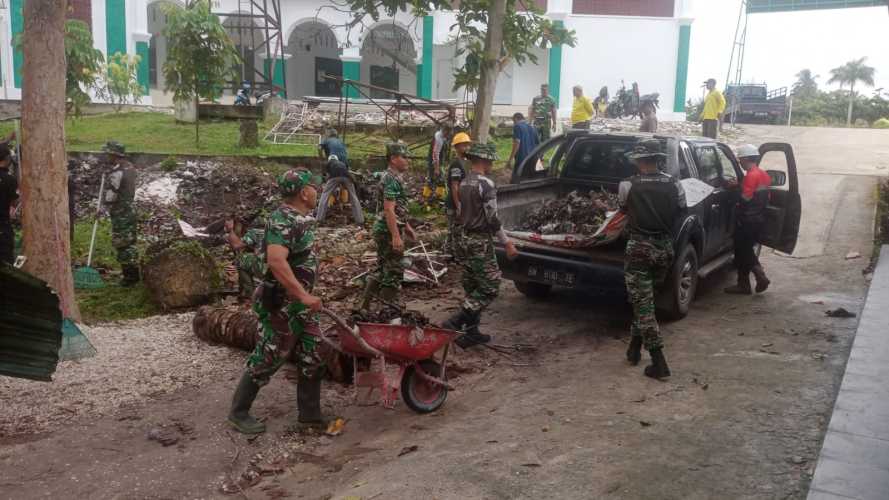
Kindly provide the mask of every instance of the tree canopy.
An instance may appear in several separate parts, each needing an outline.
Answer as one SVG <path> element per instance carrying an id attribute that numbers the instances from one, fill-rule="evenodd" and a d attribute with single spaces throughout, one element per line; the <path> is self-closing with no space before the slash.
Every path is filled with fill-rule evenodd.
<path id="1" fill-rule="evenodd" d="M 803 69 L 795 75 L 797 79 L 793 86 L 793 95 L 800 97 L 812 97 L 817 93 L 818 89 L 817 79 L 819 78 L 819 75 L 813 75 L 810 69 Z"/>

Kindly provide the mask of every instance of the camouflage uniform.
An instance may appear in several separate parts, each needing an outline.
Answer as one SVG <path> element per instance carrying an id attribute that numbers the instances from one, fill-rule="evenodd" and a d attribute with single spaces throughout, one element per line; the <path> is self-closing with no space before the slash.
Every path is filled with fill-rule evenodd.
<path id="1" fill-rule="evenodd" d="M 257 298 L 253 308 L 259 318 L 258 343 L 247 361 L 247 369 L 257 386 L 263 386 L 290 356 L 291 352 L 296 348 L 296 359 L 301 375 L 310 380 L 320 377 L 323 370 L 323 364 L 316 351 L 318 328 L 318 319 L 305 305 L 289 298 L 285 289 L 269 270 L 265 275 L 261 297 Z M 315 221 L 313 217 L 300 214 L 290 206 L 282 205 L 267 218 L 263 247 L 264 254 L 269 245 L 278 245 L 286 247 L 288 251 L 287 261 L 295 276 L 310 294 L 314 284 L 318 262 L 314 253 L 315 233 Z M 292 183 L 297 191 L 310 182 L 311 174 L 305 171 L 301 176 L 292 170 L 283 175 L 292 175 L 297 177 Z M 286 186 L 288 182 L 279 180 L 279 184 Z"/>
<path id="2" fill-rule="evenodd" d="M 262 255 L 260 255 L 261 247 L 264 240 L 264 231 L 262 230 L 253 228 L 248 230 L 241 239 L 244 246 L 239 255 L 236 262 L 238 273 L 239 292 L 242 297 L 252 297 L 258 282 L 261 282 L 266 270 Z"/>
<path id="3" fill-rule="evenodd" d="M 468 162 L 464 159 L 456 157 L 451 163 L 448 170 L 448 184 L 446 206 L 446 210 L 448 226 L 448 233 L 447 250 L 457 259 L 461 247 L 460 240 L 462 236 L 462 230 L 455 205 L 453 200 L 451 186 L 452 182 L 460 182 L 465 178 Z"/>
<path id="4" fill-rule="evenodd" d="M 104 201 L 108 204 L 112 225 L 112 245 L 116 250 L 118 262 L 121 266 L 123 277 L 122 284 L 131 284 L 139 281 L 138 254 L 136 247 L 138 230 L 136 214 L 133 206 L 136 187 L 136 173 L 131 163 L 122 157 L 125 151 L 123 146 L 115 142 L 109 142 L 104 146 L 103 150 L 113 156 L 117 163 L 108 176 Z"/>
<path id="5" fill-rule="evenodd" d="M 625 280 L 634 315 L 630 333 L 634 337 L 642 336 L 646 350 L 661 349 L 663 344 L 655 314 L 654 289 L 667 278 L 674 255 L 672 238 L 646 238 L 639 235 L 631 235 L 625 251 Z"/>
<path id="6" fill-rule="evenodd" d="M 387 225 L 383 206 L 385 201 L 395 201 L 395 213 L 399 228 L 403 228 L 408 215 L 407 203 L 408 199 L 404 186 L 402 175 L 389 168 L 383 175 L 380 182 L 378 209 L 378 217 L 373 227 L 374 240 L 377 247 L 377 266 L 370 279 L 375 281 L 380 290 L 387 289 L 400 291 L 403 277 L 402 255 L 393 249 L 390 231 Z M 387 145 L 387 155 L 399 154 L 403 155 L 407 154 L 406 148 L 400 143 Z"/>
<path id="7" fill-rule="evenodd" d="M 551 138 L 552 129 L 552 111 L 557 108 L 554 99 L 548 95 L 546 96 L 537 96 L 533 98 L 531 105 L 534 117 L 533 124 L 537 131 L 540 144 Z"/>

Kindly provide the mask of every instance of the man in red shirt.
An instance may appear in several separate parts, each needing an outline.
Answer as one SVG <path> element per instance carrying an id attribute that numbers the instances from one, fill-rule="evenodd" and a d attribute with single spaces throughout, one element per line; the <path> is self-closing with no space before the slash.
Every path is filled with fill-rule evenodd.
<path id="1" fill-rule="evenodd" d="M 770 283 L 753 248 L 759 240 L 765 220 L 769 197 L 768 189 L 772 181 L 767 173 L 759 168 L 760 154 L 758 148 L 750 144 L 739 147 L 737 156 L 745 173 L 741 189 L 741 200 L 739 204 L 737 216 L 737 226 L 735 234 L 734 257 L 738 275 L 736 285 L 725 289 L 725 293 L 749 295 L 753 293 L 750 280 L 750 272 L 754 274 L 756 281 L 755 292 L 760 293 L 766 290 Z"/>

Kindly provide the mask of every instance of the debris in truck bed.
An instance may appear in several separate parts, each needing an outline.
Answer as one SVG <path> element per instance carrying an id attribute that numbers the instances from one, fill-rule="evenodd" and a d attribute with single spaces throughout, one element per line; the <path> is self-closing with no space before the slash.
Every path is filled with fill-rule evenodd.
<path id="1" fill-rule="evenodd" d="M 571 192 L 565 197 L 546 201 L 538 207 L 527 212 L 517 229 L 542 234 L 578 234 L 591 235 L 597 232 L 607 217 L 606 213 L 618 209 L 617 195 L 604 191 L 593 190 L 585 195 L 576 190 Z"/>

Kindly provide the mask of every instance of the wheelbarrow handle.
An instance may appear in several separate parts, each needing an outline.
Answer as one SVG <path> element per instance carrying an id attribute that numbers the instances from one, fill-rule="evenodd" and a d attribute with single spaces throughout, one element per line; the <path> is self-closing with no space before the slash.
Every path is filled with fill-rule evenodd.
<path id="1" fill-rule="evenodd" d="M 328 308 L 322 308 L 320 311 L 329 317 L 339 326 L 350 334 L 358 343 L 363 349 L 377 357 L 384 357 L 383 353 L 371 346 L 359 335 L 359 331 L 357 326 L 350 326 L 340 317 Z"/>

